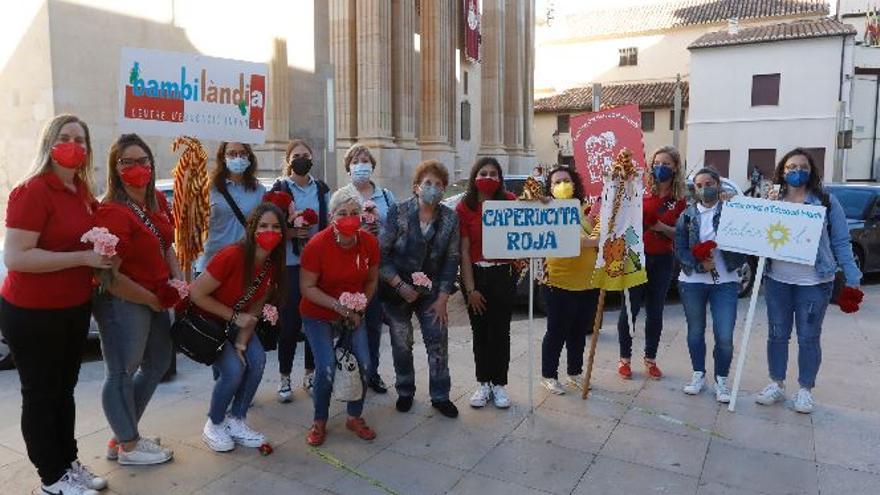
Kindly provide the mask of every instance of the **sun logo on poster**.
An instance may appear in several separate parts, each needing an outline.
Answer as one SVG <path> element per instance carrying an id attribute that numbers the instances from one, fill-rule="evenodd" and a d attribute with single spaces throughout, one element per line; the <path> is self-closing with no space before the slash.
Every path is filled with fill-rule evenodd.
<path id="1" fill-rule="evenodd" d="M 767 229 L 767 242 L 776 250 L 785 245 L 790 241 L 790 230 L 779 221 L 774 224 L 771 224 Z"/>

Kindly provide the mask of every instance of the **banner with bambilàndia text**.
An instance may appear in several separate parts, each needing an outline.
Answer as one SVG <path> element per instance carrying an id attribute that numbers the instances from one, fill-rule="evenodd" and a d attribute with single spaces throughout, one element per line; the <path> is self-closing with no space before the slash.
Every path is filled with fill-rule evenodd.
<path id="1" fill-rule="evenodd" d="M 545 204 L 538 201 L 484 201 L 482 209 L 482 238 L 483 254 L 486 259 L 513 259 L 555 257 L 571 257 L 580 255 L 581 212 L 580 203 L 576 200 L 554 200 Z"/>
<path id="2" fill-rule="evenodd" d="M 121 131 L 150 135 L 174 137 L 184 135 L 205 139 L 251 143 L 265 143 L 265 120 L 267 104 L 266 88 L 267 66 L 263 64 L 184 53 L 134 48 L 122 48 L 119 78 L 117 85 L 119 100 L 118 121 Z"/>

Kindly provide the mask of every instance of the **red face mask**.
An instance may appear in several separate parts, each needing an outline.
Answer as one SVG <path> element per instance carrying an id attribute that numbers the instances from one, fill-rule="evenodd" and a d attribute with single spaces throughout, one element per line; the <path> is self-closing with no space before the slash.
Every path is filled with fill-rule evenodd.
<path id="1" fill-rule="evenodd" d="M 270 252 L 282 241 L 282 235 L 280 232 L 272 231 L 262 231 L 256 233 L 255 236 L 256 243 L 263 249 Z"/>
<path id="2" fill-rule="evenodd" d="M 126 184 L 132 187 L 139 188 L 146 186 L 150 181 L 152 174 L 152 168 L 147 166 L 139 165 L 135 165 L 119 171 L 120 179 Z"/>
<path id="3" fill-rule="evenodd" d="M 50 152 L 52 159 L 60 166 L 71 169 L 76 169 L 84 164 L 87 153 L 84 147 L 72 141 L 60 143 L 53 146 Z"/>
<path id="4" fill-rule="evenodd" d="M 334 223 L 335 227 L 339 234 L 346 236 L 353 236 L 361 228 L 361 221 L 360 216 L 346 216 L 336 220 Z"/>
<path id="5" fill-rule="evenodd" d="M 487 196 L 491 196 L 496 192 L 500 185 L 500 181 L 498 179 L 487 177 L 478 177 L 475 181 L 475 185 L 478 191 L 482 193 Z"/>

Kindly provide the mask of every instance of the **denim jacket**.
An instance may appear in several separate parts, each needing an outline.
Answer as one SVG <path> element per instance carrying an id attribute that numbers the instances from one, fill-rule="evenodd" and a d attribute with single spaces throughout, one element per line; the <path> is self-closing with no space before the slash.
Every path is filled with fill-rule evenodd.
<path id="1" fill-rule="evenodd" d="M 409 199 L 391 206 L 388 211 L 385 226 L 380 238 L 381 251 L 380 278 L 387 283 L 397 275 L 410 282 L 412 273 L 422 271 L 432 280 L 435 292 L 440 291 L 450 294 L 454 293 L 460 258 L 458 217 L 453 210 L 442 204 L 438 204 L 435 219 L 424 236 L 420 227 L 418 198 L 414 196 Z"/>
<path id="2" fill-rule="evenodd" d="M 680 216 L 677 222 L 674 244 L 674 253 L 680 264 L 682 271 L 689 276 L 695 271 L 699 273 L 705 273 L 706 271 L 702 264 L 693 255 L 692 248 L 700 243 L 700 215 L 697 208 L 696 203 L 691 203 Z M 728 272 L 732 272 L 742 266 L 746 260 L 745 254 L 721 250 L 721 254 Z M 719 202 L 713 216 L 713 225 L 716 232 L 718 228 L 721 214 L 723 207 L 723 202 Z"/>
<path id="3" fill-rule="evenodd" d="M 814 266 L 817 274 L 821 278 L 826 278 L 835 274 L 839 265 L 844 274 L 846 285 L 851 286 L 859 286 L 862 275 L 856 264 L 852 250 L 850 233 L 844 210 L 837 199 L 829 193 L 829 206 L 827 210 Z M 822 199 L 811 192 L 806 197 L 805 204 L 822 206 Z M 768 274 L 772 269 L 772 262 L 768 258 L 766 270 Z"/>

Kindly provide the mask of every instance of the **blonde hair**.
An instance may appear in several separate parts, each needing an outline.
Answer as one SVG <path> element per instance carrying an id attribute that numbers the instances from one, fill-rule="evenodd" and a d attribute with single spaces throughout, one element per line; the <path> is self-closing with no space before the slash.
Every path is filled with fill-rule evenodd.
<path id="1" fill-rule="evenodd" d="M 674 175 L 672 179 L 671 192 L 673 199 L 678 200 L 682 199 L 686 197 L 686 188 L 684 178 L 684 171 L 682 167 L 680 152 L 674 146 L 663 146 L 656 150 L 652 155 L 650 162 L 646 164 L 645 183 L 646 189 L 650 190 L 652 194 L 657 195 L 658 189 L 654 177 L 650 170 L 658 154 L 666 154 L 670 156 L 674 163 Z"/>
<path id="2" fill-rule="evenodd" d="M 376 166 L 376 161 L 370 150 L 366 145 L 355 143 L 349 147 L 344 156 L 344 160 L 343 161 L 346 172 L 350 172 L 350 165 L 359 154 L 363 152 L 367 154 L 369 160 L 374 170 Z"/>
<path id="3" fill-rule="evenodd" d="M 61 114 L 56 116 L 43 127 L 33 163 L 31 168 L 22 181 L 22 183 L 36 176 L 52 171 L 51 150 L 59 136 L 61 129 L 69 123 L 77 123 L 83 128 L 87 154 L 84 164 L 76 170 L 75 174 L 81 181 L 89 196 L 93 197 L 93 178 L 92 163 L 93 153 L 89 129 L 86 123 L 76 116 L 71 114 Z"/>
<path id="4" fill-rule="evenodd" d="M 362 209 L 362 201 L 360 193 L 354 187 L 343 187 L 334 193 L 331 198 L 328 206 L 330 217 L 332 217 L 339 208 L 345 204 L 352 201 L 359 206 L 357 207 Z"/>

